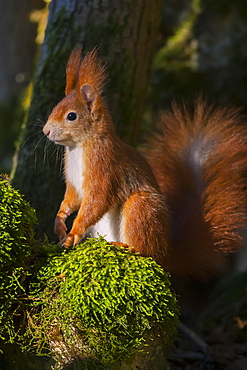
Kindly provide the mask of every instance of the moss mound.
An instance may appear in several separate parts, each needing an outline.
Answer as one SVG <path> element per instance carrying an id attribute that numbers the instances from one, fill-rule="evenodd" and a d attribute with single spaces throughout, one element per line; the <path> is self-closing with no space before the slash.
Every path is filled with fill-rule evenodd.
<path id="1" fill-rule="evenodd" d="M 23 293 L 25 296 L 24 282 L 28 273 L 26 268 L 26 264 L 31 252 L 31 248 L 35 241 L 33 230 L 33 225 L 37 222 L 34 209 L 28 204 L 18 192 L 11 187 L 7 177 L 2 175 L 0 178 L 0 339 L 12 342 L 16 337 L 19 330 L 14 326 L 15 319 L 23 309 Z"/>
<path id="2" fill-rule="evenodd" d="M 31 252 L 31 246 L 34 241 L 33 225 L 37 222 L 35 211 L 12 186 L 10 185 L 7 177 L 1 176 L 0 179 L 0 263 L 0 272 L 7 267 L 12 267 L 19 266 L 23 261 Z"/>
<path id="3" fill-rule="evenodd" d="M 175 337 L 178 317 L 178 311 L 176 299 L 171 289 L 167 274 L 151 259 L 135 255 L 122 248 L 110 245 L 102 238 L 90 239 L 68 251 L 63 251 L 56 246 L 36 241 L 32 227 L 37 222 L 34 210 L 10 184 L 6 177 L 0 177 L 0 337 L 2 349 L 6 343 L 14 343 L 35 354 L 49 355 L 57 361 L 57 368 L 63 368 L 65 364 L 74 364 L 79 362 L 79 368 L 101 369 L 110 367 L 129 357 L 135 351 L 142 351 L 158 336 L 163 347 L 169 349 Z"/>
<path id="4" fill-rule="evenodd" d="M 77 357 L 94 359 L 105 365 L 110 365 L 129 356 L 132 350 L 159 336 L 168 350 L 175 337 L 178 315 L 178 310 L 175 297 L 170 288 L 169 280 L 166 273 L 150 258 L 144 258 L 129 252 L 119 247 L 110 245 L 102 238 L 98 239 L 90 239 L 68 252 L 64 252 L 59 256 L 53 257 L 47 266 L 41 269 L 39 276 L 40 284 L 40 289 L 45 289 L 38 295 L 42 300 L 42 311 L 32 318 L 29 329 L 32 334 L 34 344 L 39 351 L 45 348 L 51 348 L 62 361 L 70 361 Z"/>

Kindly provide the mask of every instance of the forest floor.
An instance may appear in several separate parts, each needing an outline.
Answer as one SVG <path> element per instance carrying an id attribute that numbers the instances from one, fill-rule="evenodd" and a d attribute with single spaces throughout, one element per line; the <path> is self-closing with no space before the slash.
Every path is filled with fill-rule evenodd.
<path id="1" fill-rule="evenodd" d="M 197 285 L 196 289 L 190 290 L 190 307 L 184 302 L 181 303 L 181 321 L 179 327 L 179 332 L 178 339 L 175 344 L 176 346 L 170 357 L 170 370 L 247 370 L 247 273 L 243 273 L 232 277 L 229 276 L 216 284 L 216 287 Z"/>

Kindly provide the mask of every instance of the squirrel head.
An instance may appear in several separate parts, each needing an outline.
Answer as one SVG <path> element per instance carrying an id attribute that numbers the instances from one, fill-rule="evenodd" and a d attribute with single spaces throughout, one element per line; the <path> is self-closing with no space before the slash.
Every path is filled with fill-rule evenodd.
<path id="1" fill-rule="evenodd" d="M 58 144 L 69 146 L 75 146 L 81 143 L 88 137 L 92 137 L 95 133 L 99 133 L 108 126 L 111 126 L 111 122 L 102 120 L 102 115 L 106 110 L 102 96 L 102 92 L 106 76 L 105 68 L 98 57 L 97 49 L 95 48 L 90 52 L 81 61 L 81 46 L 77 46 L 72 52 L 69 58 L 66 69 L 66 85 L 65 92 L 66 96 L 52 111 L 43 129 L 44 134 L 51 140 Z"/>

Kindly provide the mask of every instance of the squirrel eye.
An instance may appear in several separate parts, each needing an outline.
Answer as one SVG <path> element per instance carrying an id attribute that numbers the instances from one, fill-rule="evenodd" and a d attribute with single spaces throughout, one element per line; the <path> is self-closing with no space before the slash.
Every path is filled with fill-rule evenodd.
<path id="1" fill-rule="evenodd" d="M 78 115 L 74 112 L 70 112 L 70 114 L 69 112 L 66 119 L 70 121 L 72 121 L 76 120 L 77 116 Z"/>

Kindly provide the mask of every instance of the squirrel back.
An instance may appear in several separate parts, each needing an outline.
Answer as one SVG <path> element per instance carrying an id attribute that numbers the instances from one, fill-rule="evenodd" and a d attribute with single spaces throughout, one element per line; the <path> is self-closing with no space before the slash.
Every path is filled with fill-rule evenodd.
<path id="1" fill-rule="evenodd" d="M 246 205 L 247 173 L 247 133 L 246 118 L 238 110 L 223 108 L 214 108 L 199 98 L 195 103 L 193 112 L 183 106 L 173 103 L 172 112 L 164 113 L 159 120 L 157 133 L 154 133 L 146 149 L 146 158 L 151 166 L 161 191 L 165 195 L 171 215 L 171 242 L 172 246 L 164 264 L 171 273 L 187 275 L 203 279 L 219 271 L 224 261 L 224 255 L 235 251 L 242 246 L 247 219 Z"/>

